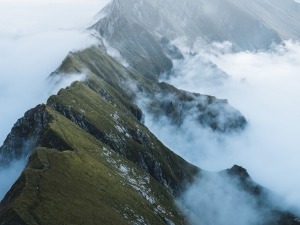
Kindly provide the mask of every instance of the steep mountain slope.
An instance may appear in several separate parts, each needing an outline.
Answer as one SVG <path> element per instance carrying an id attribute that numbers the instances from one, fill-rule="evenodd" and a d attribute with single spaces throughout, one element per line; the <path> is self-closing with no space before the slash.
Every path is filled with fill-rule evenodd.
<path id="1" fill-rule="evenodd" d="M 133 101 L 140 92 L 149 94 L 151 105 L 161 106 L 159 99 L 150 95 L 151 91 L 161 91 L 165 94 L 175 93 L 178 103 L 184 105 L 193 101 L 197 101 L 197 97 L 210 99 L 206 104 L 195 108 L 209 117 L 211 113 L 205 111 L 212 104 L 220 104 L 229 107 L 227 103 L 208 96 L 203 96 L 180 91 L 169 85 L 150 81 L 132 70 L 128 70 L 108 55 L 103 47 L 95 46 L 83 51 L 69 54 L 60 67 L 52 76 L 68 76 L 68 74 L 85 72 L 87 76 L 85 83 L 76 82 L 56 95 L 50 97 L 46 105 L 40 105 L 26 113 L 24 117 L 17 122 L 1 148 L 2 166 L 15 159 L 24 156 L 29 157 L 27 167 L 0 204 L 0 224 L 18 224 L 22 225 L 43 224 L 190 224 L 186 218 L 175 205 L 175 199 L 200 174 L 210 174 L 188 163 L 165 147 L 142 123 L 143 114 Z M 237 122 L 230 130 L 242 129 L 245 123 L 244 118 L 231 107 L 230 112 Z M 295 216 L 279 211 L 275 214 L 276 221 L 283 218 L 284 224 L 295 220 Z M 129 89 L 128 82 L 134 85 L 136 89 Z M 252 181 L 248 180 L 246 184 L 256 186 Z M 230 113 L 222 109 L 219 113 Z M 188 107 L 182 108 L 187 111 L 192 109 Z M 268 206 L 272 212 L 274 206 Z"/>
<path id="2" fill-rule="evenodd" d="M 200 170 L 189 164 L 166 148 L 142 123 L 143 115 L 141 111 L 133 102 L 140 95 L 145 95 L 149 100 L 149 108 L 155 104 L 153 111 L 158 115 L 163 112 L 175 121 L 175 117 L 172 112 L 177 112 L 175 108 L 170 111 L 155 93 L 174 95 L 175 101 L 183 111 L 196 110 L 202 115 L 207 115 L 208 121 L 215 121 L 215 124 L 206 123 L 214 129 L 218 129 L 216 115 L 208 109 L 210 105 L 219 105 L 225 108 L 217 114 L 232 116 L 226 127 L 230 130 L 242 129 L 246 122 L 243 116 L 223 101 L 210 96 L 203 96 L 178 90 L 169 85 L 149 80 L 133 70 L 128 70 L 107 54 L 103 46 L 94 46 L 83 51 L 69 54 L 58 69 L 52 76 L 67 76 L 74 73 L 86 73 L 87 77 L 85 83 L 77 82 L 48 99 L 47 105 L 41 105 L 29 111 L 17 122 L 1 148 L 1 165 L 7 165 L 16 158 L 28 157 L 29 161 L 21 176 L 3 200 L 0 207 L 0 221 L 4 224 L 56 224 L 60 223 L 75 224 L 79 221 L 84 224 L 96 224 L 101 221 L 105 224 L 128 224 L 187 224 L 184 216 L 180 214 L 174 201 L 174 197 L 179 195 L 186 186 L 191 183 Z M 82 205 L 86 210 L 77 211 Z M 199 125 L 204 124 L 204 120 L 199 120 Z M 134 89 L 129 88 L 129 84 L 134 85 Z M 232 124 L 232 119 L 237 122 Z"/>
<path id="3" fill-rule="evenodd" d="M 143 59 L 141 52 L 151 58 L 151 62 L 155 65 L 154 56 L 164 57 L 156 49 L 159 44 L 161 36 L 173 40 L 177 38 L 185 38 L 188 44 L 193 45 L 196 40 L 201 40 L 208 43 L 228 41 L 232 42 L 236 49 L 247 50 L 267 49 L 274 43 L 279 43 L 283 39 L 295 39 L 299 38 L 300 18 L 300 6 L 292 0 L 285 1 L 281 0 L 277 0 L 275 5 L 273 1 L 266 0 L 262 1 L 248 1 L 244 0 L 238 1 L 229 0 L 195 1 L 173 1 L 169 0 L 163 1 L 153 1 L 143 0 L 139 1 L 131 0 L 113 0 L 101 13 L 106 16 L 93 26 L 114 48 L 118 49 L 123 57 L 132 65 L 136 65 L 139 62 L 132 62 L 131 53 L 136 53 L 141 56 L 139 60 Z M 145 46 L 140 45 L 142 38 L 147 38 L 148 42 Z M 165 67 L 160 72 L 168 68 L 169 64 L 165 58 Z M 285 25 L 287 20 L 289 20 L 289 25 Z M 130 48 L 132 52 L 128 52 Z"/>
<path id="4" fill-rule="evenodd" d="M 56 73 L 71 73 L 78 72 L 83 73 L 88 72 L 94 76 L 88 76 L 87 82 L 91 88 L 102 95 L 106 94 L 98 87 L 100 85 L 98 81 L 93 78 L 99 77 L 114 88 L 119 93 L 117 99 L 121 96 L 128 96 L 132 101 L 141 100 L 146 104 L 145 108 L 151 113 L 158 118 L 167 116 L 173 123 L 179 125 L 191 113 L 197 118 L 198 125 L 206 126 L 222 132 L 227 132 L 242 129 L 246 126 L 246 121 L 241 113 L 229 105 L 227 101 L 218 99 L 212 96 L 202 95 L 179 90 L 170 85 L 151 80 L 143 76 L 137 71 L 130 68 L 128 69 L 120 65 L 117 61 L 106 54 L 104 46 L 99 47 L 93 47 L 77 53 L 70 53 Z M 131 103 L 125 105 L 130 110 L 136 111 L 135 107 Z M 124 100 L 122 104 L 124 105 Z"/>
<path id="5" fill-rule="evenodd" d="M 248 1 L 244 0 L 236 1 L 230 0 L 231 4 L 236 4 L 241 10 L 247 11 L 252 15 L 262 21 L 269 27 L 277 32 L 282 39 L 288 39 L 299 40 L 300 36 L 299 32 L 300 26 L 300 4 L 295 2 L 294 0 L 268 0 L 258 1 L 260 0 Z"/>
<path id="6" fill-rule="evenodd" d="M 246 124 L 246 120 L 238 111 L 233 108 L 224 100 L 219 100 L 214 97 L 185 92 L 177 89 L 167 84 L 163 83 L 154 82 L 138 74 L 136 71 L 127 69 L 107 54 L 104 47 L 95 46 L 79 52 L 69 54 L 63 62 L 61 66 L 52 76 L 67 76 L 74 73 L 86 73 L 87 77 L 84 83 L 93 91 L 106 100 L 110 104 L 106 104 L 103 110 L 108 110 L 112 106 L 123 112 L 127 112 L 124 116 L 123 121 L 128 120 L 125 124 L 129 131 L 134 129 L 134 126 L 130 127 L 128 124 L 132 115 L 135 120 L 142 122 L 143 116 L 142 112 L 134 103 L 135 99 L 142 97 L 147 99 L 149 109 L 155 116 L 167 116 L 173 121 L 180 124 L 180 114 L 185 114 L 191 110 L 196 116 L 199 112 L 199 125 L 206 125 L 221 131 L 236 130 L 242 129 Z M 47 117 L 42 114 L 31 114 L 30 110 L 24 117 L 18 121 L 0 149 L 2 158 L 0 162 L 4 165 L 8 163 L 13 159 L 22 157 L 23 155 L 28 156 L 33 147 L 37 146 L 40 141 L 40 137 L 44 130 L 44 124 L 48 123 Z M 71 110 L 70 105 L 76 105 L 76 101 L 66 104 L 62 104 L 68 99 L 66 95 L 66 99 L 51 97 L 48 101 L 48 105 L 55 109 L 90 133 L 98 135 L 101 130 L 103 134 L 107 134 L 101 124 L 97 125 L 97 121 L 102 121 L 101 112 L 88 120 L 83 120 L 81 115 L 82 111 L 77 112 L 78 116 Z M 220 124 L 218 117 L 227 118 Z M 95 107 L 94 104 L 85 104 L 85 107 Z M 172 98 L 163 99 L 162 96 L 170 95 Z M 106 140 L 106 142 L 118 142 L 111 137 L 112 140 Z M 35 132 L 30 131 L 31 127 L 36 127 Z M 58 96 L 65 92 L 61 91 Z"/>
<path id="7" fill-rule="evenodd" d="M 31 111 L 37 115 L 42 112 L 48 116 L 49 120 L 48 128 L 42 136 L 43 140 L 31 155 L 27 166 L 21 176 L 1 203 L 0 214 L 1 224 L 115 224 L 167 224 L 172 221 L 177 224 L 185 224 L 184 220 L 177 209 L 170 191 L 151 176 L 139 167 L 118 154 L 109 147 L 92 136 L 48 106 L 39 106 Z M 180 171 L 182 175 L 186 172 L 186 179 L 198 170 L 192 167 L 176 156 L 170 155 L 169 161 L 175 159 L 174 163 L 187 166 Z M 157 164 L 156 169 L 158 173 L 165 164 Z M 99 104 L 104 100 L 97 99 Z M 150 148 L 146 153 L 151 154 Z M 103 116 L 111 116 L 105 114 Z"/>
<path id="8" fill-rule="evenodd" d="M 169 40 L 187 33 L 192 42 L 198 34 L 211 41 L 214 36 L 219 42 L 229 37 L 240 49 L 265 48 L 273 41 L 280 41 L 279 34 L 245 12 L 241 12 L 233 2 L 225 7 L 222 2 L 215 0 L 210 3 L 197 4 L 193 1 L 152 1 L 114 0 L 104 11 L 108 14 L 92 27 L 98 32 L 99 44 L 78 52 L 70 52 L 61 65 L 50 77 L 61 78 L 74 74 L 86 74 L 86 79 L 82 82 L 75 82 L 69 87 L 50 97 L 45 105 L 40 105 L 30 110 L 15 124 L 0 150 L 0 166 L 6 166 L 16 159 L 27 158 L 28 162 L 23 172 L 0 204 L 0 225 L 103 224 L 190 224 L 186 214 L 180 211 L 176 200 L 197 177 L 203 182 L 202 177 L 217 175 L 191 165 L 162 144 L 143 124 L 144 114 L 138 106 L 139 104 L 157 119 L 166 118 L 179 127 L 189 114 L 194 116 L 196 125 L 206 127 L 216 132 L 234 132 L 243 130 L 247 122 L 241 113 L 228 104 L 227 100 L 221 100 L 216 97 L 187 92 L 158 81 L 159 75 L 163 73 L 170 73 L 172 69 L 172 59 L 182 59 L 182 54 Z M 265 225 L 275 225 L 300 224 L 296 216 L 278 207 L 269 201 L 266 195 L 272 195 L 269 191 L 254 183 L 243 168 L 235 166 L 229 170 L 220 172 L 221 175 L 226 173 L 235 184 L 238 180 L 239 188 L 257 203 L 257 210 L 270 213 L 273 219 L 259 223 Z M 198 21 L 205 22 L 210 13 L 210 5 L 219 12 L 224 7 L 239 14 L 248 28 L 252 29 L 251 34 L 240 32 L 226 34 L 221 26 L 213 21 L 198 29 Z M 109 55 L 101 37 L 105 38 L 109 45 L 117 49 L 130 66 L 125 67 Z M 262 40 L 256 40 L 252 32 L 262 32 Z M 186 20 L 177 25 L 178 19 L 174 19 L 175 15 L 183 16 Z M 166 8 L 170 8 L 170 14 L 165 14 Z M 198 16 L 198 9 L 205 13 Z M 228 20 L 234 20 L 230 13 Z M 198 19 L 191 23 L 193 16 Z M 245 36 L 237 36 L 241 33 Z"/>

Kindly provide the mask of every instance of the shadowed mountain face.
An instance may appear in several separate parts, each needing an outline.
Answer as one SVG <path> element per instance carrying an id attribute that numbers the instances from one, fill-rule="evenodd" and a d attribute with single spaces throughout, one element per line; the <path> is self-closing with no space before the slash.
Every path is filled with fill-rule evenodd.
<path id="1" fill-rule="evenodd" d="M 215 42 L 231 41 L 236 49 L 247 50 L 267 49 L 274 43 L 278 43 L 283 39 L 298 39 L 300 26 L 300 5 L 292 0 L 260 1 L 257 0 L 253 1 L 242 0 L 238 1 L 228 0 L 217 0 L 207 1 L 203 0 L 195 1 L 187 0 L 183 1 L 175 0 L 158 1 L 143 0 L 139 1 L 131 0 L 115 0 L 101 12 L 106 16 L 93 26 L 111 45 L 119 50 L 125 59 L 130 58 L 128 46 L 134 47 L 132 49 L 142 47 L 144 53 L 150 52 L 149 46 L 140 46 L 140 38 L 146 37 L 154 51 L 157 45 L 154 40 L 162 37 L 166 37 L 172 40 L 179 38 L 185 38 L 188 43 L 193 44 L 197 39 L 208 43 Z M 289 24 L 284 23 L 288 18 Z M 118 41 L 122 39 L 127 41 Z"/>
<path id="2" fill-rule="evenodd" d="M 300 224 L 296 217 L 274 205 L 266 196 L 273 195 L 270 191 L 254 183 L 244 168 L 236 166 L 220 173 L 211 173 L 191 165 L 162 144 L 143 124 L 144 116 L 139 104 L 156 119 L 166 118 L 175 126 L 180 126 L 187 116 L 193 115 L 196 124 L 220 133 L 240 132 L 246 127 L 247 123 L 243 115 L 225 100 L 211 96 L 179 90 L 169 84 L 157 81 L 161 73 L 171 73 L 173 59 L 181 60 L 183 56 L 170 40 L 185 35 L 192 41 L 200 35 L 204 40 L 221 41 L 229 39 L 240 49 L 265 48 L 273 41 L 280 41 L 281 35 L 251 14 L 238 9 L 238 5 L 228 0 L 223 2 L 215 0 L 210 2 L 198 1 L 149 1 L 115 0 L 103 10 L 107 15 L 92 27 L 98 32 L 99 44 L 81 51 L 69 53 L 60 66 L 51 76 L 58 79 L 73 74 L 86 74 L 86 79 L 82 82 L 75 82 L 69 87 L 50 97 L 46 104 L 38 106 L 30 110 L 15 124 L 0 150 L 0 163 L 2 167 L 8 166 L 11 162 L 25 157 L 29 160 L 25 169 L 0 204 L 0 225 L 110 224 L 191 224 L 185 212 L 181 211 L 176 200 L 193 182 L 205 183 L 208 178 L 226 174 L 230 183 L 238 184 L 239 188 L 256 203 L 258 211 L 266 212 L 273 217 L 267 221 L 259 221 L 261 225 L 286 224 Z M 246 34 L 242 30 L 224 34 L 229 28 L 224 28 L 211 19 L 207 24 L 212 9 L 222 11 L 227 8 L 232 12 L 238 13 L 251 32 Z M 130 66 L 125 67 L 107 53 L 106 43 L 118 51 Z M 223 13 L 220 17 L 228 19 L 225 24 L 230 24 L 234 15 Z M 262 33 L 262 40 L 257 40 L 251 36 L 253 31 Z M 237 32 L 244 35 L 238 38 Z"/>
<path id="3" fill-rule="evenodd" d="M 300 29 L 300 5 L 291 0 L 286 1 L 280 0 L 276 0 L 276 4 L 269 0 L 261 1 L 256 0 L 251 2 L 244 0 L 237 1 L 229 0 L 215 0 L 207 1 L 203 0 L 195 1 L 187 0 L 183 1 L 175 0 L 157 1 L 143 0 L 139 1 L 133 0 L 114 0 L 99 13 L 105 16 L 90 28 L 95 29 L 106 42 L 112 47 L 118 50 L 120 54 L 130 66 L 148 78 L 156 80 L 160 74 L 169 73 L 172 67 L 172 63 L 171 59 L 180 59 L 182 55 L 174 45 L 170 44 L 170 40 L 181 39 L 185 41 L 188 46 L 192 46 L 197 42 L 203 43 L 222 42 L 228 41 L 232 43 L 235 50 L 252 50 L 267 49 L 274 44 L 278 44 L 285 39 L 296 39 L 300 38 L 298 30 Z M 289 27 L 284 21 L 290 18 Z"/>

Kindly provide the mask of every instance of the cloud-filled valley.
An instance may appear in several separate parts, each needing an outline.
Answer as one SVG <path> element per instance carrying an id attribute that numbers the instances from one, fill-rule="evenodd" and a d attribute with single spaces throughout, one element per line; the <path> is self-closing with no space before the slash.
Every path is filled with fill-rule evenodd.
<path id="1" fill-rule="evenodd" d="M 299 162 L 299 150 L 300 142 L 298 137 L 300 129 L 299 123 L 300 107 L 300 93 L 299 89 L 300 77 L 300 63 L 299 59 L 300 53 L 300 43 L 291 41 L 287 41 L 282 44 L 268 51 L 248 52 L 231 52 L 230 43 L 214 44 L 210 46 L 196 46 L 191 50 L 186 51 L 185 60 L 175 63 L 173 75 L 166 81 L 181 89 L 211 95 L 228 100 L 230 104 L 241 111 L 248 121 L 248 127 L 242 133 L 222 134 L 215 133 L 208 129 L 195 125 L 193 118 L 186 119 L 183 125 L 178 129 L 170 124 L 167 120 L 163 120 L 158 123 L 152 120 L 151 115 L 146 115 L 146 123 L 157 136 L 174 151 L 189 161 L 204 169 L 215 171 L 229 168 L 235 164 L 241 165 L 247 169 L 254 180 L 279 194 L 290 204 L 300 209 L 300 197 L 299 192 L 300 184 L 298 180 Z M 189 52 L 193 52 L 192 57 Z"/>

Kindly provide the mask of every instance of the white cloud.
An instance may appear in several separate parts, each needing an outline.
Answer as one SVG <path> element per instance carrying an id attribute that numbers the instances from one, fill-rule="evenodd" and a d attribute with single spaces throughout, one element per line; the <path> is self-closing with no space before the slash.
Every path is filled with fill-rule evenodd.
<path id="1" fill-rule="evenodd" d="M 172 78 L 169 82 L 179 88 L 200 93 L 214 95 L 220 98 L 228 99 L 230 104 L 241 111 L 246 117 L 249 123 L 248 127 L 242 134 L 230 135 L 220 135 L 198 126 L 191 120 L 186 120 L 180 129 L 170 126 L 165 120 L 160 124 L 154 123 L 148 115 L 145 122 L 157 136 L 173 150 L 189 161 L 204 169 L 216 171 L 228 168 L 235 164 L 239 164 L 247 169 L 255 181 L 280 194 L 288 203 L 296 205 L 300 210 L 300 182 L 298 178 L 300 169 L 299 159 L 300 155 L 299 151 L 300 141 L 299 137 L 300 127 L 300 43 L 287 41 L 283 44 L 267 52 L 245 52 L 233 53 L 219 45 L 219 49 L 202 47 L 196 50 L 200 53 L 193 58 L 186 56 L 186 61 L 176 64 L 177 77 Z M 209 82 L 202 82 L 219 69 L 203 65 L 203 61 L 210 60 L 229 75 L 230 79 L 213 80 Z"/>
<path id="2" fill-rule="evenodd" d="M 263 207 L 259 208 L 258 202 L 248 193 L 242 190 L 238 179 L 233 179 L 226 174 L 211 174 L 208 176 L 204 173 L 200 179 L 196 180 L 194 184 L 184 193 L 178 201 L 179 206 L 189 217 L 191 224 L 220 225 L 226 224 L 235 225 L 245 225 L 264 224 L 263 221 L 268 223 L 271 218 L 268 211 L 263 209 Z"/>
<path id="3" fill-rule="evenodd" d="M 53 88 L 53 80 L 46 79 L 60 64 L 68 52 L 85 48 L 95 42 L 85 30 L 93 21 L 94 15 L 109 1 L 107 0 L 11 0 L 0 0 L 0 106 L 0 146 L 15 122 L 29 109 L 37 105 L 46 101 L 49 95 L 53 94 L 60 88 L 68 85 L 73 81 L 79 79 L 83 79 L 83 75 L 69 76 Z M 0 200 L 19 175 L 25 165 L 25 161 L 14 164 L 5 170 L 0 169 Z"/>
<path id="4" fill-rule="evenodd" d="M 2 199 L 10 188 L 11 188 L 12 184 L 17 180 L 20 175 L 20 174 L 23 169 L 26 162 L 24 161 L 26 160 L 19 160 L 21 161 L 12 162 L 10 166 L 4 170 L 2 169 L 0 169 L 0 182 L 1 186 L 0 191 L 0 198 L 2 201 Z"/>
<path id="5" fill-rule="evenodd" d="M 146 123 L 169 147 L 190 161 L 205 169 L 218 170 L 230 167 L 234 164 L 239 164 L 247 168 L 249 172 L 256 181 L 276 191 L 286 198 L 288 202 L 293 203 L 300 207 L 300 182 L 298 178 L 299 165 L 300 127 L 299 117 L 300 113 L 300 44 L 287 41 L 285 46 L 280 46 L 273 52 L 263 52 L 253 53 L 249 52 L 233 53 L 228 52 L 228 42 L 223 49 L 221 45 L 214 45 L 214 53 L 196 49 L 201 53 L 195 57 L 186 57 L 186 62 L 176 64 L 179 76 L 170 81 L 177 87 L 191 91 L 215 95 L 220 98 L 226 98 L 245 115 L 249 122 L 249 127 L 242 135 L 228 136 L 217 135 L 209 131 L 198 127 L 191 121 L 186 120 L 181 129 L 174 129 L 166 123 L 158 124 L 152 124 L 147 116 Z M 0 105 L 0 145 L 15 121 L 23 115 L 25 111 L 37 104 L 45 101 L 51 89 L 46 80 L 47 76 L 55 70 L 69 51 L 88 46 L 91 42 L 83 31 L 90 24 L 92 18 L 109 0 L 0 0 Z M 208 58 L 232 77 L 227 81 L 217 79 L 211 82 L 209 77 L 221 71 L 206 62 Z M 3 190 L 8 189 L 15 179 L 8 182 L 6 173 L 0 172 L 0 179 L 6 186 Z M 13 174 L 17 174 L 22 170 L 21 165 L 17 173 L 13 170 Z M 1 191 L 0 196 L 7 191 Z M 217 48 L 222 49 L 220 54 Z"/>
<path id="6" fill-rule="evenodd" d="M 1 106 L 0 113 L 0 122 L 1 126 L 0 137 L 1 144 L 15 122 L 30 108 L 45 101 L 49 95 L 46 78 L 53 71 L 57 68 L 68 52 L 74 50 L 86 47 L 93 42 L 85 30 L 90 24 L 95 14 L 109 1 L 105 0 L 100 1 L 92 0 L 88 1 L 78 0 L 74 3 L 74 1 L 60 1 L 46 0 L 42 1 L 26 0 L 19 1 L 15 0 L 4 1 L 0 0 L 0 62 L 0 102 Z"/>

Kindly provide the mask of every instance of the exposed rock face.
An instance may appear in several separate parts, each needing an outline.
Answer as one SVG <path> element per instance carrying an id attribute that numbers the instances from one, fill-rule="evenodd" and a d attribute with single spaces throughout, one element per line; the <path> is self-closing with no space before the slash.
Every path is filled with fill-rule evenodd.
<path id="1" fill-rule="evenodd" d="M 79 83 L 75 83 L 70 88 L 60 91 L 59 95 L 53 96 L 48 100 L 48 104 L 74 123 L 119 154 L 133 162 L 159 181 L 163 185 L 175 194 L 180 194 L 181 181 L 186 180 L 187 174 L 183 173 L 188 166 L 183 164 L 180 160 L 176 159 L 165 150 L 163 146 L 128 110 L 121 110 L 116 106 L 112 105 L 104 99 L 98 99 L 99 97 L 96 93 L 87 87 Z M 94 97 L 93 102 L 91 97 Z"/>
<path id="2" fill-rule="evenodd" d="M 138 120 L 129 110 L 122 111 L 116 106 L 112 105 L 105 99 L 82 83 L 74 83 L 70 88 L 60 91 L 59 95 L 50 98 L 47 106 L 41 106 L 28 112 L 34 111 L 38 119 L 47 114 L 47 129 L 39 133 L 40 137 L 31 150 L 32 152 L 25 170 L 0 205 L 0 218 L 1 224 L 78 224 L 78 220 L 82 224 L 126 224 L 130 223 L 143 224 L 168 224 L 167 221 L 177 224 L 186 224 L 185 220 L 178 210 L 173 199 L 185 186 L 192 181 L 194 175 L 198 173 L 199 169 L 189 164 L 162 145 Z M 21 120 L 23 124 L 28 124 L 31 120 L 27 112 L 25 117 Z M 28 129 L 28 133 L 34 133 L 37 127 L 33 126 Z"/>
<path id="3" fill-rule="evenodd" d="M 44 111 L 45 106 L 40 105 L 35 108 L 25 113 L 24 117 L 18 120 L 12 129 L 12 132 L 9 134 L 0 150 L 0 154 L 1 158 L 0 162 L 0 166 L 4 166 L 8 164 L 13 160 L 17 160 L 23 157 L 26 157 L 30 155 L 32 150 L 36 147 L 41 140 L 42 136 L 48 128 L 50 119 L 49 115 Z"/>
<path id="4" fill-rule="evenodd" d="M 149 105 L 145 107 L 157 120 L 165 115 L 174 125 L 180 126 L 187 119 L 192 119 L 201 126 L 210 128 L 215 131 L 225 132 L 239 131 L 246 127 L 247 122 L 244 116 L 240 112 L 229 105 L 227 100 L 219 99 L 213 96 L 203 95 L 179 90 L 166 83 L 160 83 L 159 85 L 160 91 L 150 98 L 148 103 Z"/>
<path id="5" fill-rule="evenodd" d="M 274 11 L 270 11 L 268 3 L 260 1 L 250 1 L 217 0 L 207 1 L 203 0 L 197 1 L 182 1 L 176 0 L 156 1 L 144 0 L 140 1 L 130 0 L 113 0 L 110 5 L 103 9 L 106 16 L 93 26 L 113 47 L 118 49 L 123 57 L 136 67 L 143 58 L 143 54 L 153 50 L 156 54 L 147 54 L 148 57 L 155 57 L 165 64 L 166 60 L 161 61 L 163 55 L 156 47 L 162 36 L 171 40 L 184 37 L 188 43 L 192 45 L 197 39 L 207 43 L 230 41 L 237 50 L 247 50 L 268 49 L 272 44 L 281 42 L 282 38 L 295 38 L 300 36 L 295 34 L 300 25 L 300 23 L 293 23 L 294 27 L 289 30 L 282 25 L 282 21 L 275 17 Z M 283 4 L 284 11 L 278 12 L 283 18 L 288 15 L 287 12 L 300 10 L 299 6 L 291 0 L 288 0 L 292 3 Z M 138 31 L 147 37 L 149 45 L 140 46 L 140 36 L 133 32 Z M 134 49 L 131 52 L 122 50 L 126 46 L 127 49 Z M 131 53 L 136 52 L 134 59 L 133 63 Z M 163 67 L 162 72 L 169 67 Z M 295 12 L 294 17 L 299 17 Z M 270 15 L 263 17 L 260 15 Z M 152 63 L 155 58 L 151 58 Z M 287 10 L 293 8 L 293 10 Z"/>
<path id="6" fill-rule="evenodd" d="M 180 125 L 188 117 L 192 115 L 199 124 L 199 125 L 209 127 L 214 130 L 222 132 L 229 132 L 241 130 L 246 126 L 246 120 L 240 112 L 229 105 L 227 101 L 218 99 L 216 97 L 198 94 L 176 89 L 176 88 L 166 83 L 154 81 L 142 76 L 135 70 L 129 68 L 125 68 L 107 54 L 102 48 L 95 46 L 80 52 L 70 54 L 64 61 L 62 65 L 57 72 L 61 71 L 65 74 L 77 71 L 91 74 L 85 82 L 91 88 L 102 96 L 104 96 L 111 102 L 129 109 L 141 119 L 143 114 L 140 111 L 132 102 L 141 102 L 141 106 L 158 119 L 162 117 L 166 117 L 175 125 Z M 108 91 L 99 88 L 109 84 L 110 90 L 113 86 L 115 96 L 107 95 Z M 99 82 L 98 78 L 102 78 L 105 82 Z M 127 96 L 132 101 L 123 100 Z"/>
<path id="7" fill-rule="evenodd" d="M 130 18 L 126 17 L 124 14 L 120 13 L 118 4 L 112 3 L 110 15 L 102 19 L 92 27 L 99 32 L 101 36 L 108 40 L 110 45 L 119 51 L 123 58 L 124 57 L 131 67 L 138 71 L 149 79 L 156 80 L 158 75 L 162 73 L 169 72 L 172 68 L 173 65 L 171 60 L 166 55 L 163 51 L 159 43 L 153 35 L 141 25 Z"/>

